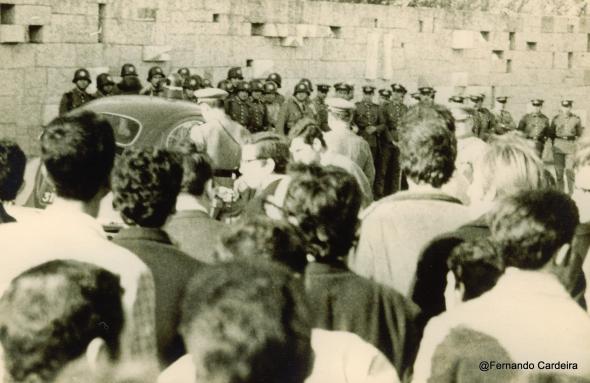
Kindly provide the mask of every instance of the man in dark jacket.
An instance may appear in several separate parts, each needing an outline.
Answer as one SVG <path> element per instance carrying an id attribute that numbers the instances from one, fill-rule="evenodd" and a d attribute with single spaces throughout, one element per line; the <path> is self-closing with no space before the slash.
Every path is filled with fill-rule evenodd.
<path id="1" fill-rule="evenodd" d="M 309 254 L 313 256 L 315 262 L 310 263 L 306 269 L 305 282 L 309 297 L 316 312 L 316 327 L 331 330 L 349 331 L 356 334 L 382 351 L 394 365 L 401 378 L 409 372 L 417 349 L 418 332 L 413 322 L 418 308 L 394 290 L 359 276 L 348 269 L 346 259 L 355 239 L 361 195 L 357 182 L 345 170 L 329 166 L 324 168 L 316 165 L 300 165 L 293 168 L 290 174 L 292 178 L 283 207 L 286 218 L 300 229 Z"/>
<path id="2" fill-rule="evenodd" d="M 169 237 L 162 228 L 175 206 L 182 179 L 182 167 L 175 155 L 162 149 L 129 149 L 122 154 L 112 175 L 113 205 L 120 213 L 127 226 L 115 237 L 115 242 L 136 254 L 150 269 L 154 277 L 156 293 L 156 330 L 159 360 L 162 366 L 167 366 L 185 353 L 184 345 L 177 330 L 180 313 L 180 301 L 188 281 L 201 264 L 174 246 Z"/>
<path id="3" fill-rule="evenodd" d="M 76 70 L 74 75 L 73 82 L 76 86 L 71 90 L 63 94 L 59 107 L 59 114 L 63 115 L 72 110 L 79 107 L 93 99 L 92 95 L 86 92 L 86 90 L 92 81 L 88 70 L 81 68 Z"/>

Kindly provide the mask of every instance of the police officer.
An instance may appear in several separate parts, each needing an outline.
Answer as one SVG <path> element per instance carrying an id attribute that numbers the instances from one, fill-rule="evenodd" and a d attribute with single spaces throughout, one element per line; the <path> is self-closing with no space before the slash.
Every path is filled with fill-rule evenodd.
<path id="1" fill-rule="evenodd" d="M 404 103 L 404 98 L 407 91 L 403 85 L 396 83 L 391 85 L 392 90 L 390 102 L 382 104 L 381 109 L 381 114 L 384 125 L 384 129 L 381 138 L 381 165 L 375 179 L 375 197 L 380 198 L 394 193 L 400 190 L 401 176 L 401 171 L 399 159 L 398 136 L 399 127 L 404 116 L 407 112 L 408 108 Z"/>
<path id="2" fill-rule="evenodd" d="M 249 127 L 250 115 L 250 108 L 248 103 L 251 89 L 250 84 L 246 81 L 239 81 L 236 88 L 237 96 L 229 101 L 229 115 L 232 119 L 240 124 L 245 127 Z"/>
<path id="3" fill-rule="evenodd" d="M 354 99 L 354 93 L 355 89 L 353 84 L 348 82 L 345 82 L 344 84 L 347 90 L 346 100 L 351 101 Z"/>
<path id="4" fill-rule="evenodd" d="M 314 111 L 310 106 L 309 99 L 311 92 L 306 83 L 299 83 L 294 88 L 293 97 L 288 99 L 282 104 L 277 121 L 277 132 L 287 135 L 292 127 L 301 119 L 305 117 L 311 118 L 315 120 L 317 116 L 315 115 Z"/>
<path id="5" fill-rule="evenodd" d="M 239 67 L 233 67 L 228 70 L 227 79 L 228 80 L 232 83 L 235 88 L 237 88 L 238 83 L 244 80 L 244 79 L 241 68 Z"/>
<path id="6" fill-rule="evenodd" d="M 375 87 L 370 85 L 366 85 L 362 87 L 363 93 L 363 99 L 355 104 L 356 108 L 353 114 L 353 123 L 359 128 L 359 135 L 365 139 L 369 144 L 374 162 L 375 170 L 375 175 L 382 174 L 382 152 L 381 148 L 382 142 L 381 134 L 384 129 L 384 125 L 382 119 L 379 106 L 373 102 Z M 382 181 L 375 179 L 375 185 Z"/>
<path id="7" fill-rule="evenodd" d="M 557 185 L 560 190 L 565 192 L 564 173 L 567 180 L 567 193 L 572 194 L 574 181 L 573 164 L 573 157 L 577 140 L 582 134 L 583 130 L 580 117 L 572 113 L 573 100 L 562 100 L 560 111 L 552 120 L 551 125 L 551 137 L 553 140 L 553 155 L 557 181 Z"/>
<path id="8" fill-rule="evenodd" d="M 183 68 L 179 68 L 177 72 L 183 79 L 183 80 L 189 78 L 191 75 L 190 70 L 186 67 L 181 67 Z M 193 95 L 192 95 L 193 97 L 195 96 Z"/>
<path id="9" fill-rule="evenodd" d="M 191 101 L 196 102 L 196 98 L 193 93 L 201 87 L 202 79 L 199 75 L 195 74 L 185 78 L 183 84 L 183 88 L 185 99 Z"/>
<path id="10" fill-rule="evenodd" d="M 388 89 L 379 89 L 378 93 L 379 95 L 379 99 L 378 104 L 381 105 L 387 104 L 387 103 L 391 102 L 391 97 L 392 93 L 393 92 Z"/>
<path id="11" fill-rule="evenodd" d="M 276 83 L 272 81 L 268 81 L 264 83 L 263 95 L 265 105 L 267 110 L 267 115 L 270 127 L 274 130 L 276 129 L 278 118 L 279 112 L 281 107 L 281 103 L 279 102 Z"/>
<path id="12" fill-rule="evenodd" d="M 496 98 L 496 106 L 493 112 L 496 121 L 495 128 L 495 134 L 500 135 L 507 133 L 516 129 L 516 124 L 511 114 L 506 110 L 507 98 L 506 96 L 500 96 Z"/>
<path id="13" fill-rule="evenodd" d="M 157 66 L 154 66 L 149 69 L 147 78 L 148 84 L 140 91 L 139 95 L 158 96 L 162 96 L 164 92 L 165 76 L 163 71 L 161 67 Z"/>
<path id="14" fill-rule="evenodd" d="M 59 114 L 63 115 L 72 110 L 92 100 L 93 96 L 85 91 L 91 83 L 91 78 L 88 70 L 82 68 L 75 70 L 73 81 L 75 87 L 71 90 L 63 94 L 60 103 L 59 110 Z"/>
<path id="15" fill-rule="evenodd" d="M 121 80 L 117 85 L 115 89 L 115 94 L 137 94 L 141 91 L 142 87 L 141 81 L 139 80 L 136 68 L 132 63 L 127 63 L 122 66 L 120 76 L 121 76 Z"/>
<path id="16" fill-rule="evenodd" d="M 107 73 L 102 73 L 98 75 L 96 80 L 97 84 L 97 90 L 93 96 L 95 99 L 113 95 L 114 87 L 115 84 L 111 76 Z"/>
<path id="17" fill-rule="evenodd" d="M 465 97 L 458 95 L 452 95 L 448 100 L 449 105 L 450 107 L 457 106 L 464 106 L 464 103 Z"/>
<path id="18" fill-rule="evenodd" d="M 267 82 L 270 81 L 274 82 L 278 88 L 276 94 L 277 94 L 277 102 L 282 105 L 285 101 L 285 96 L 281 95 L 278 89 L 281 89 L 282 85 L 282 79 L 280 75 L 281 74 L 274 72 L 276 73 L 270 73 L 266 80 Z"/>
<path id="19" fill-rule="evenodd" d="M 349 90 L 348 85 L 342 82 L 338 83 L 334 84 L 335 93 L 335 97 L 341 98 L 347 100 L 348 100 L 349 94 Z"/>
<path id="20" fill-rule="evenodd" d="M 264 84 L 259 80 L 252 80 L 250 84 L 251 86 L 251 97 L 248 104 L 250 109 L 249 113 L 250 117 L 247 127 L 250 132 L 253 133 L 268 130 L 269 125 L 267 109 L 262 97 L 264 89 Z"/>
<path id="21" fill-rule="evenodd" d="M 201 85 L 201 89 L 212 88 L 213 88 L 212 85 L 211 80 L 207 78 L 203 78 Z"/>
<path id="22" fill-rule="evenodd" d="M 419 103 L 425 105 L 433 105 L 434 103 L 435 96 L 436 92 L 435 89 L 429 86 L 423 86 L 418 88 L 419 99 Z"/>
<path id="23" fill-rule="evenodd" d="M 312 94 L 314 90 L 314 88 L 312 82 L 308 79 L 307 78 L 303 78 L 298 82 L 301 83 L 305 83 L 308 87 L 308 88 Z M 310 97 L 311 99 L 311 95 L 310 93 Z"/>
<path id="24" fill-rule="evenodd" d="M 531 102 L 533 111 L 523 116 L 518 125 L 517 129 L 529 140 L 534 147 L 538 155 L 542 158 L 545 141 L 551 136 L 550 127 L 550 122 L 547 116 L 542 113 L 541 110 L 544 100 L 540 99 L 533 99 Z"/>
<path id="25" fill-rule="evenodd" d="M 317 95 L 312 100 L 317 116 L 318 123 L 320 128 L 324 131 L 329 131 L 328 122 L 328 115 L 327 106 L 325 102 L 326 98 L 330 88 L 330 85 L 324 84 L 317 84 Z"/>
<path id="26" fill-rule="evenodd" d="M 484 94 L 476 94 L 469 97 L 469 98 L 472 103 L 472 106 L 476 112 L 476 125 L 477 129 L 474 133 L 478 137 L 484 141 L 488 141 L 489 137 L 495 130 L 496 121 L 494 116 L 488 109 L 483 106 Z"/>

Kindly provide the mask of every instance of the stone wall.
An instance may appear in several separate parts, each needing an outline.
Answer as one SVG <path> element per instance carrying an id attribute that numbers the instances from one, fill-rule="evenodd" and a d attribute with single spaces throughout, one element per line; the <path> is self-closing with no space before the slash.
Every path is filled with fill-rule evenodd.
<path id="1" fill-rule="evenodd" d="M 556 112 L 560 98 L 571 98 L 586 123 L 590 82 L 590 18 L 578 18 L 452 11 L 373 5 L 297 0 L 0 0 L 0 136 L 15 137 L 28 153 L 37 153 L 36 141 L 41 125 L 55 116 L 61 94 L 71 88 L 74 69 L 85 66 L 95 75 L 106 70 L 116 77 L 123 63 L 131 62 L 137 65 L 143 81 L 150 65 L 161 65 L 167 72 L 184 65 L 216 82 L 224 78 L 230 66 L 243 66 L 246 77 L 260 77 L 276 70 L 284 76 L 283 93 L 288 94 L 297 80 L 305 76 L 316 83 L 350 80 L 359 86 L 369 82 L 379 87 L 399 81 L 412 91 L 420 84 L 427 82 L 438 89 L 437 100 L 444 103 L 451 93 L 485 92 L 488 96 L 486 104 L 496 95 L 510 96 L 509 108 L 518 119 L 526 112 L 527 102 L 534 97 L 545 98 L 545 112 L 550 116 Z"/>

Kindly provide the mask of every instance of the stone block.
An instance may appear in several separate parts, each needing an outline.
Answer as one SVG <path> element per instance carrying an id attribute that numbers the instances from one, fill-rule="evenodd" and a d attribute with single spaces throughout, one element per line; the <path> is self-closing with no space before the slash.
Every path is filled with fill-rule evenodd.
<path id="1" fill-rule="evenodd" d="M 559 69 L 567 69 L 568 67 L 568 53 L 566 52 L 555 52 L 553 62 L 553 67 Z"/>
<path id="2" fill-rule="evenodd" d="M 76 66 L 87 67 L 92 67 L 102 65 L 105 63 L 102 44 L 75 44 L 76 58 L 75 62 Z"/>
<path id="3" fill-rule="evenodd" d="M 453 72 L 455 73 L 451 73 L 450 80 L 450 84 L 454 86 L 467 86 L 469 83 L 469 73 L 467 72 Z"/>
<path id="4" fill-rule="evenodd" d="M 349 41 L 337 39 L 325 39 L 323 45 L 323 49 L 322 60 L 329 60 L 352 61 L 363 59 L 366 51 L 370 48 L 365 44 L 358 44 L 349 42 Z M 378 45 L 378 40 L 373 43 Z"/>
<path id="5" fill-rule="evenodd" d="M 40 67 L 70 67 L 75 66 L 76 54 L 75 45 L 69 44 L 43 44 L 38 46 L 36 57 L 36 65 Z"/>
<path id="6" fill-rule="evenodd" d="M 96 43 L 98 40 L 98 21 L 96 17 L 91 17 L 86 15 L 70 14 L 57 14 L 53 13 L 51 16 L 51 24 L 43 27 L 44 42 L 49 43 Z M 110 41 L 109 31 L 116 23 L 106 22 L 104 33 L 105 41 Z"/>
<path id="7" fill-rule="evenodd" d="M 0 96 L 10 96 L 17 97 L 21 93 L 24 88 L 23 73 L 23 69 L 4 69 L 0 71 Z"/>
<path id="8" fill-rule="evenodd" d="M 57 1 L 51 1 L 52 9 L 52 13 L 57 14 L 71 14 L 84 15 L 92 13 L 92 8 L 97 7 L 95 2 L 82 1 L 78 0 L 61 0 Z"/>
<path id="9" fill-rule="evenodd" d="M 583 33 L 590 33 L 590 17 L 582 17 L 578 18 L 578 32 Z"/>
<path id="10" fill-rule="evenodd" d="M 44 125 L 47 124 L 56 117 L 58 116 L 59 110 L 59 104 L 46 104 L 43 109 L 42 116 L 42 122 Z"/>
<path id="11" fill-rule="evenodd" d="M 377 33 L 372 33 L 368 35 L 367 46 L 366 58 L 365 79 L 376 79 L 378 76 L 378 66 L 380 49 L 379 44 L 381 35 Z"/>
<path id="12" fill-rule="evenodd" d="M 474 44 L 474 32 L 469 30 L 454 30 L 452 36 L 452 42 L 451 49 L 468 49 L 473 48 Z"/>
<path id="13" fill-rule="evenodd" d="M 541 32 L 544 33 L 552 33 L 554 32 L 554 28 L 555 20 L 553 16 L 543 16 L 541 19 Z"/>
<path id="14" fill-rule="evenodd" d="M 555 17 L 554 20 L 555 20 L 553 33 L 567 33 L 574 32 L 575 26 L 572 26 L 572 25 L 569 18 L 567 17 Z"/>
<path id="15" fill-rule="evenodd" d="M 45 25 L 50 23 L 51 19 L 51 7 L 47 6 L 29 5 L 16 5 L 14 8 L 14 24 L 21 25 Z"/>
<path id="16" fill-rule="evenodd" d="M 509 36 L 508 32 L 500 31 L 495 31 L 490 33 L 489 43 L 489 47 L 493 50 L 502 50 L 504 51 L 509 50 Z"/>
<path id="17" fill-rule="evenodd" d="M 26 27 L 21 25 L 0 25 L 0 43 L 22 43 L 26 42 Z"/>
<path id="18" fill-rule="evenodd" d="M 29 44 L 7 44 L 3 45 L 0 45 L 0 68 L 16 68 L 31 67 L 35 65 L 35 55 L 36 53 L 33 45 Z"/>
<path id="19" fill-rule="evenodd" d="M 541 31 L 542 21 L 541 17 L 534 15 L 523 15 L 523 30 L 526 32 L 532 32 L 537 33 Z"/>
<path id="20" fill-rule="evenodd" d="M 18 99 L 12 96 L 0 96 L 0 114 L 2 117 L 2 123 L 6 124 L 11 123 L 16 123 L 18 119 L 18 111 L 19 107 L 18 103 Z"/>
<path id="21" fill-rule="evenodd" d="M 142 60 L 145 62 L 163 62 L 170 61 L 171 59 L 170 53 L 172 49 L 172 46 L 162 45 L 144 45 L 142 51 Z"/>

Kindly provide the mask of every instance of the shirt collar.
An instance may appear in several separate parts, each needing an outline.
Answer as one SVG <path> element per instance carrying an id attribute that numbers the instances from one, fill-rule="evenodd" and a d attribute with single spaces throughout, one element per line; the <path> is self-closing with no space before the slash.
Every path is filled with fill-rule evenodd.
<path id="1" fill-rule="evenodd" d="M 158 242 L 166 244 L 173 244 L 170 238 L 166 232 L 159 228 L 148 228 L 136 226 L 128 227 L 123 229 L 117 234 L 116 239 L 125 240 L 133 239 L 134 240 L 144 240 Z"/>

